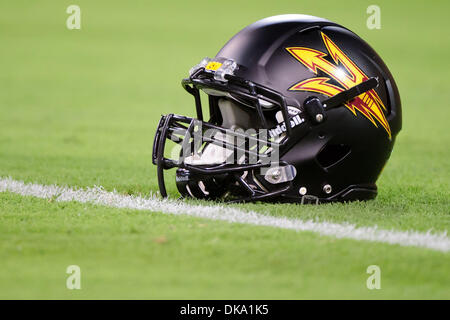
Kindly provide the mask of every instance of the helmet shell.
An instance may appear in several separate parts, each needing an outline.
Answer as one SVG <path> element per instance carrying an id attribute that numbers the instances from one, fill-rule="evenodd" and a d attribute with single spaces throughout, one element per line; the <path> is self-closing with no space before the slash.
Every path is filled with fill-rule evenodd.
<path id="1" fill-rule="evenodd" d="M 287 104 L 301 109 L 305 100 L 312 95 L 324 100 L 330 96 L 316 91 L 293 91 L 292 87 L 304 80 L 322 77 L 330 78 L 328 83 L 339 86 L 335 76 L 318 68 L 313 70 L 302 63 L 289 52 L 288 48 L 308 48 L 324 53 L 323 60 L 347 72 L 347 77 L 352 75 L 339 60 L 334 60 L 324 41 L 323 33 L 369 78 L 374 77 L 378 79 L 379 84 L 375 91 L 385 108 L 382 109 L 389 131 L 381 123 L 357 110 L 352 110 L 344 106 L 327 111 L 327 120 L 320 124 L 311 127 L 309 133 L 297 141 L 288 151 L 281 155 L 281 159 L 295 166 L 297 173 L 292 192 L 286 198 L 298 199 L 299 195 L 298 190 L 303 187 L 311 194 L 323 200 L 348 200 L 372 198 L 376 196 L 376 181 L 391 153 L 397 135 L 401 128 L 401 105 L 399 93 L 393 77 L 385 64 L 376 52 L 363 40 L 350 30 L 325 19 L 304 15 L 281 15 L 260 20 L 245 28 L 228 41 L 215 58 L 232 59 L 240 65 L 236 75 L 282 93 L 285 97 Z M 261 175 L 259 179 L 267 189 L 271 187 Z"/>

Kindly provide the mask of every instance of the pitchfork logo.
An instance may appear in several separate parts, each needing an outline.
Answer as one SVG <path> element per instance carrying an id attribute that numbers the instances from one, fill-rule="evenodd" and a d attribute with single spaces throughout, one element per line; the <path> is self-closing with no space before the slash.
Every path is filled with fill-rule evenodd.
<path id="1" fill-rule="evenodd" d="M 321 93 L 327 96 L 333 96 L 365 81 L 369 79 L 347 55 L 325 34 L 321 33 L 323 41 L 328 51 L 328 54 L 314 49 L 303 47 L 293 47 L 285 48 L 288 52 L 305 66 L 317 75 L 319 70 L 324 72 L 337 82 L 340 86 L 329 83 L 330 78 L 324 77 L 317 77 L 304 80 L 292 86 L 289 90 L 296 91 L 307 91 Z M 391 130 L 383 111 L 387 109 L 374 89 L 361 94 L 344 105 L 356 116 L 356 109 L 361 113 L 377 127 L 378 122 L 386 131 L 391 139 Z M 334 64 L 324 58 L 328 55 L 333 59 Z M 345 69 L 345 70 L 338 66 L 339 62 Z"/>

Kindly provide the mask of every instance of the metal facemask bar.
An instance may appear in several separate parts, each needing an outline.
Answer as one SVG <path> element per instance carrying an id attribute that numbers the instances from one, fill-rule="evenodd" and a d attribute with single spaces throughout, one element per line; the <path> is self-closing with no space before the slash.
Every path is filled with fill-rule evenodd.
<path id="1" fill-rule="evenodd" d="M 243 172 L 274 165 L 270 160 L 271 153 L 261 153 L 260 150 L 264 148 L 276 150 L 281 146 L 277 143 L 266 139 L 232 130 L 217 126 L 210 123 L 200 121 L 196 119 L 178 115 L 170 114 L 161 117 L 154 140 L 152 158 L 153 164 L 157 165 L 157 173 L 160 192 L 163 197 L 167 196 L 164 179 L 163 170 L 177 167 L 186 169 L 193 173 L 204 175 L 212 175 L 228 173 L 236 176 L 236 181 L 244 187 L 253 196 L 258 196 L 262 199 L 263 194 L 257 194 L 258 192 L 250 188 L 241 177 Z M 235 164 L 237 160 L 230 164 L 226 163 L 202 165 L 193 165 L 185 162 L 186 157 L 205 148 L 205 144 L 212 144 L 232 151 L 232 156 L 237 159 L 238 155 L 242 155 L 245 159 L 243 163 Z M 171 159 L 164 157 L 164 152 L 167 139 L 171 140 L 181 146 L 180 156 L 178 160 Z M 205 136 L 202 131 L 212 129 L 229 137 L 233 137 L 240 141 L 240 144 L 231 143 L 211 136 Z M 257 146 L 255 149 L 248 148 L 251 144 Z M 279 190 L 285 192 L 288 190 L 283 187 Z M 274 196 L 273 192 L 264 196 Z M 250 158 L 256 159 L 253 161 L 249 161 Z M 284 162 L 279 165 L 287 165 Z"/>
<path id="2" fill-rule="evenodd" d="M 157 167 L 158 182 L 161 195 L 167 198 L 167 193 L 164 180 L 163 170 L 177 167 L 187 169 L 191 172 L 203 175 L 212 175 L 226 173 L 232 174 L 240 185 L 249 192 L 249 197 L 241 200 L 245 201 L 264 199 L 287 192 L 291 186 L 286 184 L 274 191 L 263 192 L 251 189 L 241 176 L 247 171 L 277 165 L 272 162 L 264 160 L 269 159 L 270 152 L 266 154 L 259 152 L 261 145 L 279 151 L 280 146 L 285 145 L 292 134 L 292 128 L 289 119 L 287 106 L 284 96 L 277 92 L 234 75 L 234 71 L 239 67 L 233 60 L 225 60 L 218 62 L 205 58 L 200 64 L 191 69 L 189 78 L 183 79 L 182 85 L 188 92 L 194 96 L 196 107 L 197 119 L 171 114 L 164 116 L 160 119 L 154 141 L 152 160 Z M 276 143 L 265 138 L 261 139 L 259 135 L 254 136 L 245 134 L 218 126 L 213 124 L 216 110 L 211 107 L 211 96 L 210 100 L 210 111 L 211 119 L 207 122 L 203 121 L 203 115 L 200 94 L 202 88 L 217 90 L 251 102 L 256 111 L 263 129 L 268 129 L 261 101 L 267 102 L 280 109 L 286 126 L 286 133 L 281 141 Z M 215 165 L 192 165 L 183 161 L 189 155 L 181 154 L 178 161 L 164 157 L 164 152 L 167 139 L 181 145 L 183 153 L 187 146 L 194 143 L 192 137 L 199 133 L 194 130 L 198 125 L 203 129 L 213 129 L 227 136 L 235 137 L 246 142 L 240 145 L 226 142 L 210 137 L 206 137 L 200 132 L 201 143 L 214 144 L 232 151 L 233 155 L 242 153 L 245 157 L 244 163 L 234 164 L 223 163 Z M 247 147 L 252 144 L 259 147 L 252 151 Z M 248 161 L 250 157 L 257 158 L 257 163 Z M 198 150 L 198 146 L 191 145 L 190 150 Z M 278 165 L 288 165 L 280 163 Z"/>

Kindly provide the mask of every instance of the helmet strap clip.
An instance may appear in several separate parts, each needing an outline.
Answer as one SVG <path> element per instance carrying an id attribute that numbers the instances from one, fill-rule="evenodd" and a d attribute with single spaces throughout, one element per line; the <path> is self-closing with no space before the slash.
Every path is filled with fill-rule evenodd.
<path id="1" fill-rule="evenodd" d="M 326 120 L 326 116 L 324 108 L 324 106 L 320 100 L 317 97 L 313 96 L 307 98 L 304 103 L 304 108 L 310 119 L 314 124 L 318 124 L 322 123 Z"/>

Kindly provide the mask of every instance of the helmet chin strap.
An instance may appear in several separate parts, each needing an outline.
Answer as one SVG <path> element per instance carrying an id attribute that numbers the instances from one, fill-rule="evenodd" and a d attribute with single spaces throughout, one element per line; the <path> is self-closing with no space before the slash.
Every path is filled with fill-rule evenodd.
<path id="1" fill-rule="evenodd" d="M 309 97 L 305 100 L 304 104 L 305 110 L 310 117 L 314 123 L 318 124 L 323 122 L 326 118 L 325 110 L 328 110 L 339 107 L 363 93 L 364 93 L 377 87 L 378 85 L 378 79 L 373 77 L 365 81 L 348 89 L 337 94 L 321 102 L 316 96 Z"/>

